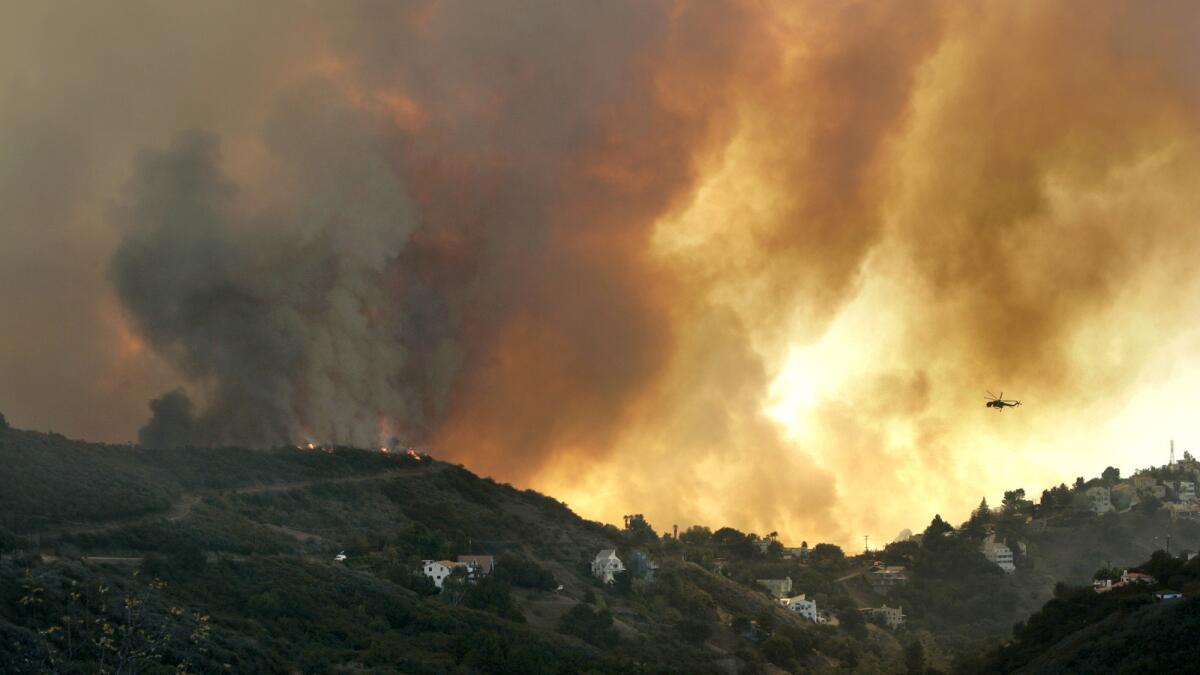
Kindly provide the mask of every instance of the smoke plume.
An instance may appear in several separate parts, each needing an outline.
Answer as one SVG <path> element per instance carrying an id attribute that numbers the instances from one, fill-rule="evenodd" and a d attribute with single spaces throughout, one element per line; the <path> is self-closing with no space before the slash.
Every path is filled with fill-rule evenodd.
<path id="1" fill-rule="evenodd" d="M 0 34 L 0 85 L 14 105 L 0 112 L 0 140 L 18 151 L 0 159 L 0 206 L 9 221 L 44 223 L 12 234 L 0 271 L 6 289 L 22 283 L 44 303 L 3 302 L 5 320 L 30 327 L 0 335 L 1 353 L 40 353 L 31 362 L 0 359 L 0 402 L 15 424 L 28 419 L 111 439 L 134 435 L 146 446 L 341 443 L 372 447 L 395 436 L 483 473 L 554 493 L 591 518 L 643 512 L 661 529 L 698 522 L 845 543 L 919 526 L 936 511 L 952 517 L 1007 488 L 1037 489 L 1112 464 L 1143 465 L 1147 427 L 1189 439 L 1191 411 L 1171 403 L 1200 379 L 1199 286 L 1192 271 L 1200 164 L 1200 49 L 1191 35 L 1200 11 L 1187 5 L 914 3 L 576 2 L 503 2 L 214 4 L 202 17 L 188 7 L 22 10 L 26 31 Z M 55 372 L 55 357 L 37 351 L 37 336 L 72 360 L 54 386 L 38 385 L 30 362 Z M 1001 414 L 982 407 L 985 389 L 1027 402 Z M 37 267 L 62 272 L 20 281 Z M 110 25 L 107 39 L 81 25 Z"/>

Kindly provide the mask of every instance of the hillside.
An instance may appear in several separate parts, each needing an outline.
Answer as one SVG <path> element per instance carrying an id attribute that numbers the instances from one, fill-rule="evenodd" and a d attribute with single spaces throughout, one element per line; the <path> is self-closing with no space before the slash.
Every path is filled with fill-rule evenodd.
<path id="1" fill-rule="evenodd" d="M 1059 586 L 1053 599 L 1026 621 L 1016 626 L 1012 640 L 983 659 L 963 664 L 959 671 L 966 673 L 1026 673 L 1031 674 L 1074 673 L 1195 673 L 1195 664 L 1200 661 L 1200 647 L 1194 638 L 1200 624 L 1200 558 L 1174 557 L 1160 550 L 1135 569 L 1151 575 L 1150 582 L 1125 585 L 1106 592 L 1096 592 L 1090 587 Z M 1175 599 L 1161 599 L 1154 594 L 1165 591 L 1180 591 L 1184 597 Z"/>
<path id="2" fill-rule="evenodd" d="M 10 429 L 0 431 L 0 466 L 6 467 L 0 517 L 0 668 L 7 672 L 92 672 L 111 659 L 182 666 L 190 671 L 249 670 L 268 672 L 820 672 L 903 673 L 913 667 L 970 672 L 1053 596 L 1058 583 L 1087 584 L 1097 569 L 1133 565 L 1169 540 L 1177 549 L 1200 548 L 1200 525 L 1175 516 L 1157 498 L 1096 515 L 1084 495 L 1101 479 L 1048 490 L 1037 504 L 1015 491 L 995 510 L 985 504 L 957 529 L 936 516 L 923 533 L 866 555 L 847 555 L 836 546 L 820 543 L 801 555 L 769 536 L 696 526 L 674 537 L 655 533 L 649 522 L 633 516 L 623 529 L 582 519 L 550 497 L 500 484 L 434 458 L 349 448 L 207 449 L 159 450 L 71 441 L 63 436 Z M 454 582 L 442 593 L 420 571 L 421 563 L 465 554 L 495 555 L 498 571 L 476 583 Z M 659 566 L 654 576 L 622 574 L 609 586 L 592 577 L 589 563 L 601 549 L 615 549 L 626 562 L 641 551 Z M 791 579 L 791 592 L 814 602 L 818 623 L 781 608 L 758 579 Z M 1016 570 L 1007 574 L 980 552 L 986 537 L 1010 545 Z M 905 567 L 908 580 L 892 589 L 867 583 L 881 564 Z M 865 608 L 901 607 L 905 622 L 893 627 Z M 1154 469 L 1165 482 L 1178 478 L 1176 469 Z"/>
<path id="3" fill-rule="evenodd" d="M 708 567 L 665 552 L 656 535 L 584 521 L 554 499 L 491 481 L 435 459 L 350 449 L 187 449 L 170 451 L 81 443 L 48 433 L 0 431 L 0 466 L 6 467 L 0 508 L 7 516 L 0 533 L 5 553 L 0 563 L 0 670 L 7 672 L 85 672 L 137 664 L 140 671 L 239 672 L 757 672 L 778 667 L 819 672 L 852 665 L 862 672 L 893 672 L 901 647 L 892 635 L 873 626 L 819 627 L 783 609 L 755 584 L 712 573 Z M 458 554 L 491 554 L 499 561 L 492 577 L 441 593 L 418 571 L 421 560 L 451 558 Z M 653 581 L 625 578 L 606 587 L 592 577 L 588 565 L 599 549 L 614 548 L 624 555 L 638 547 L 653 552 L 660 567 Z"/>

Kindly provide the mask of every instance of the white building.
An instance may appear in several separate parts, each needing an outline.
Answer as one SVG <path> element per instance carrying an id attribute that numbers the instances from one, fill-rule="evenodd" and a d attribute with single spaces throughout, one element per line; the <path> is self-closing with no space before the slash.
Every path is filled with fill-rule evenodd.
<path id="1" fill-rule="evenodd" d="M 1101 514 L 1110 512 L 1114 510 L 1112 505 L 1108 488 L 1101 486 L 1093 486 L 1085 490 L 1084 494 L 1087 500 L 1088 506 L 1094 513 Z"/>
<path id="2" fill-rule="evenodd" d="M 795 612 L 801 616 L 814 622 L 818 622 L 818 615 L 817 606 L 815 600 L 806 599 L 806 595 L 802 594 L 793 597 L 783 598 L 779 600 L 780 604 L 791 611 Z"/>
<path id="3" fill-rule="evenodd" d="M 617 556 L 614 549 L 604 549 L 599 552 L 594 559 L 591 566 L 593 575 L 600 579 L 604 584 L 613 583 L 616 574 L 625 570 L 623 563 Z"/>
<path id="4" fill-rule="evenodd" d="M 1014 562 L 1012 550 L 1006 545 L 995 540 L 995 535 L 989 535 L 985 541 L 982 548 L 982 552 L 987 560 L 999 567 L 1007 573 L 1012 573 L 1016 570 Z"/>
<path id="5" fill-rule="evenodd" d="M 885 625 L 894 630 L 898 628 L 904 624 L 905 617 L 900 607 L 892 608 L 884 605 L 880 608 L 865 608 L 860 610 L 871 617 L 882 620 Z"/>
<path id="6" fill-rule="evenodd" d="M 1197 495 L 1195 489 L 1195 483 L 1188 481 L 1179 481 L 1177 484 L 1177 497 L 1180 502 L 1192 502 L 1197 500 Z"/>
<path id="7" fill-rule="evenodd" d="M 456 568 L 468 568 L 467 564 L 446 560 L 424 560 L 422 563 L 422 573 L 426 576 L 432 579 L 436 587 L 441 589 L 446 578 L 450 576 Z"/>

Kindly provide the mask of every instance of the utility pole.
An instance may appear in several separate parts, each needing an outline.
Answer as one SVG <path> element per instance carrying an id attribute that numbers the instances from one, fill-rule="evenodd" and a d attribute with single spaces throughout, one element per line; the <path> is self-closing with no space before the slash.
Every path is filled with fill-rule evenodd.
<path id="1" fill-rule="evenodd" d="M 869 544 L 869 535 L 864 535 L 864 545 L 865 553 L 868 554 L 870 553 Z"/>

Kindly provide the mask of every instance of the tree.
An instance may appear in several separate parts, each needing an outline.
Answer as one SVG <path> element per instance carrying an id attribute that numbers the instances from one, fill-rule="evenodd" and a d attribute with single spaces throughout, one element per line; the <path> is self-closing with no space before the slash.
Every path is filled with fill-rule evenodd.
<path id="1" fill-rule="evenodd" d="M 924 675 L 926 667 L 924 649 L 920 641 L 915 640 L 905 647 L 905 663 L 908 675 Z"/>
<path id="2" fill-rule="evenodd" d="M 772 636 L 763 642 L 761 649 L 763 656 L 767 658 L 771 663 L 785 668 L 795 656 L 792 642 L 782 636 Z"/>
<path id="3" fill-rule="evenodd" d="M 823 543 L 818 543 L 811 551 L 809 558 L 811 562 L 818 565 L 831 566 L 841 565 L 845 558 L 845 554 L 839 546 L 833 544 Z"/>
<path id="4" fill-rule="evenodd" d="M 1005 491 L 1002 503 L 1002 507 L 1006 513 L 1013 513 L 1021 510 L 1024 506 L 1026 492 L 1022 487 L 1014 490 Z"/>
<path id="5" fill-rule="evenodd" d="M 987 523 L 991 521 L 991 512 L 985 498 L 982 498 L 978 508 L 972 512 L 971 516 L 967 523 L 966 532 L 969 536 L 976 537 L 982 537 L 985 533 Z"/>
<path id="6" fill-rule="evenodd" d="M 930 543 L 941 537 L 945 534 L 953 531 L 953 527 L 944 521 L 939 514 L 935 514 L 934 518 L 924 532 L 922 537 L 922 541 L 925 546 L 929 546 Z"/>
<path id="7" fill-rule="evenodd" d="M 625 540 L 634 546 L 641 546 L 658 541 L 658 536 L 649 523 L 642 514 L 625 515 L 625 528 L 623 532 Z"/>
<path id="8" fill-rule="evenodd" d="M 1111 485 L 1119 481 L 1121 477 L 1119 468 L 1109 466 L 1101 473 L 1101 478 L 1107 485 Z"/>
<path id="9" fill-rule="evenodd" d="M 0 412 L 0 431 L 4 431 L 11 428 L 4 415 Z"/>
<path id="10" fill-rule="evenodd" d="M 853 636 L 859 638 L 864 638 L 867 634 L 866 622 L 859 610 L 849 606 L 838 613 L 839 626 L 844 629 Z"/>
<path id="11" fill-rule="evenodd" d="M 613 579 L 612 590 L 619 595 L 630 595 L 632 591 L 633 574 L 628 570 L 623 570 L 613 574 Z"/>
<path id="12" fill-rule="evenodd" d="M 559 623 L 558 632 L 579 638 L 595 646 L 609 648 L 616 646 L 619 640 L 619 636 L 612 624 L 612 614 L 606 610 L 595 610 L 588 605 L 580 603 L 574 606 L 563 616 Z"/>

